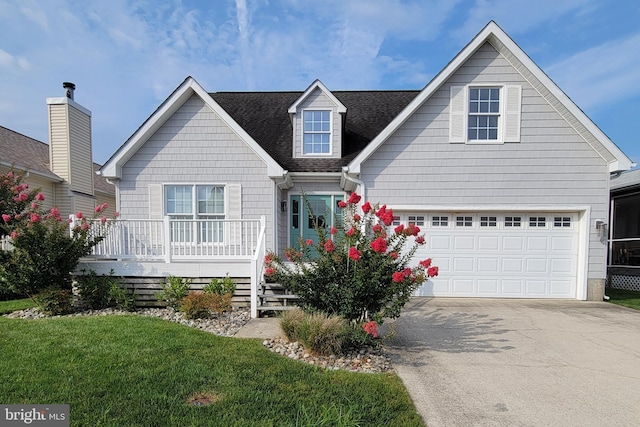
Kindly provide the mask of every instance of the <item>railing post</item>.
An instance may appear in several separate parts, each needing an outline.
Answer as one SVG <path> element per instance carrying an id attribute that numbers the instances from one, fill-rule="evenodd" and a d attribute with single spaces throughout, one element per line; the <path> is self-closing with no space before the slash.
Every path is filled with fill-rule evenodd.
<path id="1" fill-rule="evenodd" d="M 163 244 L 165 252 L 165 262 L 170 264 L 172 255 L 171 252 L 171 239 L 170 220 L 169 216 L 163 216 L 163 240 L 164 238 Z"/>
<path id="2" fill-rule="evenodd" d="M 76 218 L 75 214 L 70 214 L 69 217 L 69 233 L 70 237 L 73 237 L 73 229 L 75 225 Z"/>

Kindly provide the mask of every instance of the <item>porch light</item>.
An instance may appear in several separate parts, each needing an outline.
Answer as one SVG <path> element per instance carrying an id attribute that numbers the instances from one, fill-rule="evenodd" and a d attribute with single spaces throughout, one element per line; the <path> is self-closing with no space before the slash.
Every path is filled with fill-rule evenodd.
<path id="1" fill-rule="evenodd" d="M 287 202 L 288 201 L 285 200 L 281 201 L 281 208 L 282 212 L 286 212 L 287 210 Z"/>

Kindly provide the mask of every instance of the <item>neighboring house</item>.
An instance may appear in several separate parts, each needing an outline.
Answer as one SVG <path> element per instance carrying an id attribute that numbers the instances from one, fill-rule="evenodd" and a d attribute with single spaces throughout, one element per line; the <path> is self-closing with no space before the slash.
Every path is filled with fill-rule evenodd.
<path id="1" fill-rule="evenodd" d="M 549 78 L 494 22 L 490 22 L 422 91 L 331 91 L 317 79 L 303 92 L 230 92 L 208 93 L 190 76 L 177 88 L 103 166 L 101 174 L 117 185 L 117 206 L 123 220 L 111 243 L 96 252 L 97 256 L 119 258 L 118 262 L 86 263 L 87 267 L 104 272 L 114 267 L 117 274 L 145 277 L 175 275 L 198 278 L 217 277 L 227 272 L 233 277 L 250 277 L 252 314 L 257 313 L 257 287 L 262 275 L 262 259 L 266 250 L 282 251 L 302 238 L 316 238 L 301 194 L 306 194 L 315 216 L 324 215 L 325 226 L 331 226 L 337 202 L 355 190 L 371 203 L 386 203 L 397 214 L 396 223 L 415 223 L 425 232 L 427 241 L 416 258 L 431 256 L 441 275 L 424 283 L 416 294 L 439 296 L 602 299 L 606 274 L 606 243 L 596 226 L 608 218 L 609 174 L 631 168 L 631 161 Z"/>
<path id="2" fill-rule="evenodd" d="M 609 285 L 614 288 L 640 291 L 640 168 L 614 175 L 611 179 L 611 197 L 610 220 L 611 227 L 609 233 Z"/>
<path id="3" fill-rule="evenodd" d="M 62 216 L 66 217 L 79 211 L 92 214 L 98 204 L 108 203 L 110 207 L 107 212 L 111 217 L 115 211 L 115 187 L 107 182 L 105 178 L 95 175 L 101 166 L 92 162 L 91 131 L 91 112 L 73 100 L 73 84 L 65 83 L 66 96 L 46 99 L 49 121 L 49 145 L 0 126 L 0 173 L 5 173 L 12 169 L 26 173 L 25 180 L 32 188 L 39 188 L 45 196 L 43 207 L 48 209 L 54 206 L 59 208 Z"/>

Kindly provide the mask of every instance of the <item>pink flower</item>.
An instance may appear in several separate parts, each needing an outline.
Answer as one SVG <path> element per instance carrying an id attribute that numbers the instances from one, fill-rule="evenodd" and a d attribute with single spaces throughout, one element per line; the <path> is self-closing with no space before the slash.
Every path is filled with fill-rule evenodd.
<path id="1" fill-rule="evenodd" d="M 334 251 L 335 247 L 335 245 L 333 241 L 331 240 L 327 240 L 324 245 L 324 248 L 326 252 L 330 253 Z"/>
<path id="2" fill-rule="evenodd" d="M 31 204 L 31 208 L 34 210 L 37 210 L 39 206 L 36 202 L 32 202 Z"/>
<path id="3" fill-rule="evenodd" d="M 115 210 L 114 217 L 116 217 L 116 218 L 120 216 L 120 214 L 117 210 L 116 212 Z"/>
<path id="4" fill-rule="evenodd" d="M 402 224 L 401 224 L 394 228 L 394 232 L 397 234 L 401 234 L 402 233 L 404 229 L 404 225 Z"/>
<path id="5" fill-rule="evenodd" d="M 398 283 L 402 283 L 400 282 L 404 281 L 405 276 L 404 276 L 403 272 L 394 272 L 392 275 L 393 282 Z"/>
<path id="6" fill-rule="evenodd" d="M 375 224 L 372 228 L 372 229 L 374 232 L 375 233 L 380 233 L 382 230 L 382 226 L 378 224 Z"/>
<path id="7" fill-rule="evenodd" d="M 78 211 L 75 215 L 77 219 L 82 219 L 83 217 L 83 216 L 82 212 Z"/>
<path id="8" fill-rule="evenodd" d="M 369 212 L 372 208 L 369 202 L 366 202 L 366 203 L 362 205 L 362 209 L 365 214 Z"/>
<path id="9" fill-rule="evenodd" d="M 387 242 L 385 238 L 379 237 L 370 243 L 371 248 L 376 252 L 378 253 L 382 253 L 386 252 L 387 248 Z"/>
<path id="10" fill-rule="evenodd" d="M 438 276 L 438 267 L 436 266 L 432 266 L 434 267 L 430 267 L 427 269 L 427 273 L 428 277 L 434 277 Z"/>
<path id="11" fill-rule="evenodd" d="M 403 273 L 405 277 L 409 277 L 412 273 L 412 271 L 409 267 L 405 267 L 402 273 Z"/>
<path id="12" fill-rule="evenodd" d="M 415 242 L 419 245 L 423 245 L 425 243 L 425 239 L 424 236 L 417 236 L 415 240 Z"/>
<path id="13" fill-rule="evenodd" d="M 273 268 L 266 268 L 265 271 L 265 275 L 270 276 L 274 274 L 275 274 L 275 269 Z"/>
<path id="14" fill-rule="evenodd" d="M 354 192 L 352 192 L 348 200 L 348 203 L 351 204 L 356 204 L 361 200 L 361 196 Z"/>
<path id="15" fill-rule="evenodd" d="M 420 231 L 420 228 L 417 226 L 413 224 L 410 224 L 404 232 L 406 235 L 417 236 Z"/>
<path id="16" fill-rule="evenodd" d="M 31 213 L 30 216 L 30 222 L 35 223 L 39 222 L 41 220 L 41 216 L 39 214 L 35 213 Z"/>
<path id="17" fill-rule="evenodd" d="M 20 193 L 17 197 L 16 201 L 22 202 L 26 201 L 28 198 L 28 194 L 26 193 Z"/>
<path id="18" fill-rule="evenodd" d="M 352 236 L 355 232 L 355 231 L 354 227 L 351 227 L 346 233 L 347 236 Z"/>
<path id="19" fill-rule="evenodd" d="M 355 214 L 353 218 L 353 220 L 357 222 L 361 220 L 361 219 L 360 215 L 356 214 Z"/>
<path id="20" fill-rule="evenodd" d="M 362 254 L 362 252 L 356 248 L 354 247 L 350 247 L 348 255 L 349 258 L 355 261 L 358 261 L 360 258 Z"/>
<path id="21" fill-rule="evenodd" d="M 101 224 L 105 225 L 103 224 L 105 224 L 107 220 L 106 216 L 102 216 L 100 219 Z"/>
<path id="22" fill-rule="evenodd" d="M 52 217 L 60 217 L 60 212 L 58 208 L 56 207 L 54 207 L 50 209 L 49 214 Z"/>
<path id="23" fill-rule="evenodd" d="M 362 325 L 365 332 L 369 335 L 374 338 L 378 338 L 377 325 L 376 321 L 371 321 Z"/>
<path id="24" fill-rule="evenodd" d="M 102 205 L 97 205 L 99 206 L 96 206 L 94 210 L 96 214 L 97 213 L 100 213 L 102 209 Z"/>
<path id="25" fill-rule="evenodd" d="M 39 201 L 43 201 L 45 200 L 45 196 L 41 193 L 39 191 L 35 197 L 35 199 Z"/>
<path id="26" fill-rule="evenodd" d="M 106 210 L 108 207 L 108 203 L 104 202 L 106 203 L 103 203 L 102 207 L 102 211 Z"/>
<path id="27" fill-rule="evenodd" d="M 391 258 L 396 259 L 397 259 L 399 255 L 398 254 L 397 252 L 390 252 L 389 255 Z"/>
<path id="28" fill-rule="evenodd" d="M 315 242 L 311 239 L 307 239 L 305 242 L 307 246 L 312 246 L 314 243 Z"/>
<path id="29" fill-rule="evenodd" d="M 335 235 L 337 232 L 337 228 L 333 227 L 330 230 L 330 234 L 333 235 Z"/>
<path id="30" fill-rule="evenodd" d="M 83 222 L 81 226 L 81 230 L 85 231 L 89 229 L 90 226 L 89 225 L 87 222 Z"/>
<path id="31" fill-rule="evenodd" d="M 419 265 L 425 268 L 429 268 L 431 266 L 432 260 L 431 258 L 428 258 L 419 262 Z"/>
<path id="32" fill-rule="evenodd" d="M 16 239 L 20 236 L 18 232 L 14 230 L 10 234 L 11 239 L 15 240 Z"/>
<path id="33" fill-rule="evenodd" d="M 341 208 L 345 208 L 347 205 L 347 203 L 343 201 L 339 201 L 338 203 L 338 207 Z"/>
<path id="34" fill-rule="evenodd" d="M 6 214 L 2 214 L 2 220 L 3 218 L 4 222 L 8 222 L 12 219 L 11 215 Z"/>

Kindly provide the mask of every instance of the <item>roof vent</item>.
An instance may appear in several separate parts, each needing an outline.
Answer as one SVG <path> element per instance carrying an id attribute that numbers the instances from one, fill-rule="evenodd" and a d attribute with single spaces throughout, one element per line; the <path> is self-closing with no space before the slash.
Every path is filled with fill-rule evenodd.
<path id="1" fill-rule="evenodd" d="M 74 100 L 74 91 L 76 87 L 74 83 L 68 82 L 63 82 L 63 87 L 65 90 L 66 97 L 72 99 L 70 100 Z"/>

